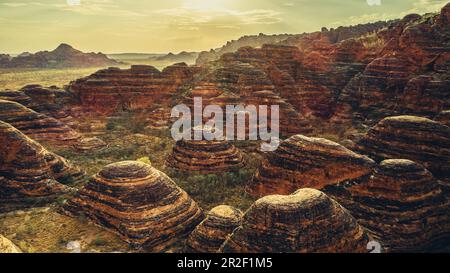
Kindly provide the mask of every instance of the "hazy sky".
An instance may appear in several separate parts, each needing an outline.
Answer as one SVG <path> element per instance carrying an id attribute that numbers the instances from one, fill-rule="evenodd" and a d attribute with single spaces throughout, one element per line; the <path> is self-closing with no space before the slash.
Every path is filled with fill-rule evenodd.
<path id="1" fill-rule="evenodd" d="M 449 1 L 429 0 L 0 0 L 0 53 L 19 53 L 25 51 L 35 52 L 41 50 L 53 49 L 62 42 L 68 43 L 83 51 L 101 51 L 106 53 L 127 52 L 177 52 L 183 50 L 205 50 L 221 46 L 227 41 L 248 34 L 299 33 L 318 30 L 323 26 L 333 27 L 401 17 L 409 13 L 424 13 L 438 10 Z"/>

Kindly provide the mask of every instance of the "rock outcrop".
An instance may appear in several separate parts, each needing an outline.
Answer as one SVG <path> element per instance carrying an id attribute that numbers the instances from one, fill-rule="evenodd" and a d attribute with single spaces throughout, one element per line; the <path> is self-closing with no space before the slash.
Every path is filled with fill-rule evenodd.
<path id="1" fill-rule="evenodd" d="M 75 145 L 81 139 L 82 135 L 60 121 L 54 118 L 36 112 L 16 102 L 0 100 L 0 120 L 12 125 L 28 136 L 37 141 L 44 141 L 55 144 L 68 146 Z"/>
<path id="2" fill-rule="evenodd" d="M 182 85 L 188 82 L 200 69 L 196 67 L 190 67 L 183 63 L 167 67 L 161 72 L 152 66 L 140 65 L 135 65 L 128 69 L 110 68 L 99 71 L 85 78 L 72 82 L 69 88 L 79 100 L 80 105 L 85 110 L 101 114 L 109 115 L 122 110 L 149 110 L 156 104 L 170 104 L 172 97 Z"/>
<path id="3" fill-rule="evenodd" d="M 302 189 L 289 196 L 274 195 L 264 197 L 255 202 L 245 214 L 241 224 L 226 241 L 220 250 L 227 253 L 315 253 L 326 252 L 331 253 L 346 252 L 365 252 L 369 238 L 363 229 L 351 215 L 335 201 L 320 191 L 312 189 Z"/>
<path id="4" fill-rule="evenodd" d="M 244 166 L 243 154 L 231 143 L 225 140 L 214 140 L 210 141 L 206 140 L 181 140 L 176 143 L 171 154 L 167 159 L 167 163 L 170 167 L 181 170 L 198 172 L 203 173 L 219 173 L 237 170 Z"/>
<path id="5" fill-rule="evenodd" d="M 8 239 L 1 235 L 0 236 L 0 254 L 3 253 L 3 254 L 10 253 L 22 253 L 22 251 Z"/>
<path id="6" fill-rule="evenodd" d="M 177 241 L 182 239 L 190 233 L 203 219 L 203 214 L 195 202 L 165 174 L 145 163 L 133 161 L 126 161 L 109 165 L 103 168 L 84 188 L 79 191 L 75 197 L 66 203 L 64 210 L 68 215 L 84 215 L 99 225 L 119 234 L 124 240 L 137 247 L 143 247 L 150 251 L 155 252 L 163 251 Z"/>
<path id="7" fill-rule="evenodd" d="M 450 27 L 445 18 L 449 8 L 448 3 L 442 10 L 440 14 L 435 15 L 429 14 L 422 16 L 415 14 L 411 14 L 398 21 L 391 23 L 389 27 L 377 32 L 375 36 L 379 44 L 382 49 L 378 51 L 367 47 L 376 54 L 376 59 L 370 62 L 364 71 L 353 79 L 342 92 L 337 101 L 337 107 L 334 119 L 339 120 L 344 111 L 355 120 L 377 121 L 387 116 L 407 114 L 425 116 L 431 119 L 441 111 L 447 109 L 450 102 L 450 98 L 447 91 L 449 84 L 448 65 L 450 44 L 448 38 Z"/>
<path id="8" fill-rule="evenodd" d="M 76 146 L 77 149 L 81 151 L 87 151 L 98 150 L 103 148 L 107 146 L 107 144 L 102 140 L 96 137 L 92 137 L 90 138 L 84 138 L 80 140 Z"/>
<path id="9" fill-rule="evenodd" d="M 409 160 L 392 159 L 383 161 L 370 178 L 348 183 L 340 188 L 327 191 L 356 217 L 361 225 L 368 229 L 378 241 L 382 242 L 384 247 L 389 251 L 398 252 L 409 252 L 424 251 L 431 246 L 441 245 L 450 238 L 450 218 L 448 214 L 450 204 L 447 198 L 443 194 L 438 182 L 429 171 L 422 166 Z"/>
<path id="10" fill-rule="evenodd" d="M 399 158 L 408 159 L 423 165 L 437 177 L 442 178 L 449 177 L 450 169 L 450 127 L 444 125 L 426 118 L 411 116 L 397 116 L 383 119 L 375 126 L 357 143 L 356 148 L 361 152 L 369 155 L 376 160 L 393 159 Z"/>
<path id="11" fill-rule="evenodd" d="M 12 209 L 23 208 L 30 206 L 34 206 L 52 201 L 61 194 L 67 193 L 70 189 L 62 184 L 73 183 L 80 181 L 83 177 L 83 173 L 78 169 L 61 157 L 48 151 L 38 143 L 32 140 L 15 128 L 4 122 L 0 121 L 0 141 L 1 145 L 0 154 L 0 211 L 7 211 Z"/>
<path id="12" fill-rule="evenodd" d="M 437 121 L 447 126 L 450 126 L 450 110 L 445 110 L 447 111 L 443 111 L 437 116 L 436 121 Z"/>
<path id="13" fill-rule="evenodd" d="M 216 253 L 220 248 L 230 234 L 240 225 L 243 215 L 241 211 L 229 206 L 222 205 L 212 209 L 208 214 L 205 220 L 200 223 L 190 235 L 186 243 L 185 252 L 190 253 Z"/>
<path id="14" fill-rule="evenodd" d="M 358 178 L 370 174 L 375 164 L 372 160 L 365 156 L 357 154 L 334 142 L 320 138 L 311 138 L 300 135 L 295 135 L 281 143 L 277 150 L 266 155 L 251 184 L 248 186 L 247 191 L 253 195 L 262 196 L 270 194 L 289 194 L 300 188 L 312 188 L 321 189 L 327 185 L 340 183 L 346 180 Z"/>

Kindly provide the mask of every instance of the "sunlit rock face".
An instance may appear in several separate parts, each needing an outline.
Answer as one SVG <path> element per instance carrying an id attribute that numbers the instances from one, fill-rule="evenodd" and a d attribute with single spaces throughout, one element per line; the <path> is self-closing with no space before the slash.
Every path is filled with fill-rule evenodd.
<path id="1" fill-rule="evenodd" d="M 365 252 L 369 238 L 363 229 L 351 215 L 335 201 L 320 191 L 312 189 L 301 189 L 290 195 L 273 195 L 264 197 L 255 202 L 245 214 L 241 224 L 226 241 L 220 251 L 227 253 L 313 253 L 328 252 L 332 253 L 343 252 Z"/>
<path id="2" fill-rule="evenodd" d="M 111 68 L 99 71 L 85 78 L 72 82 L 69 88 L 79 100 L 79 102 L 85 110 L 102 114 L 109 115 L 121 110 L 142 110 L 149 109 L 156 104 L 170 104 L 172 97 L 182 85 L 190 81 L 195 74 L 200 71 L 198 67 L 190 67 L 183 63 L 166 67 L 162 72 L 151 66 L 141 65 L 135 65 L 128 69 Z"/>
<path id="3" fill-rule="evenodd" d="M 75 183 L 83 179 L 83 173 L 78 169 L 61 157 L 48 151 L 38 143 L 29 138 L 15 128 L 8 124 L 0 121 L 0 141 L 1 145 L 0 154 L 0 211 L 6 211 L 44 204 L 53 201 L 61 194 L 67 193 L 70 189 L 60 183 Z"/>
<path id="4" fill-rule="evenodd" d="M 69 146 L 75 145 L 82 137 L 82 135 L 62 122 L 56 119 L 34 111 L 16 102 L 3 100 L 0 100 L 0 120 L 9 123 L 33 139 L 39 141 L 45 141 L 56 145 Z"/>
<path id="5" fill-rule="evenodd" d="M 392 159 L 381 162 L 371 177 L 343 185 L 341 188 L 330 189 L 326 191 L 342 204 L 378 241 L 382 242 L 384 248 L 393 252 L 406 252 L 425 251 L 431 246 L 443 246 L 450 237 L 450 218 L 448 214 L 450 205 L 438 182 L 429 171 L 419 164 L 409 160 L 399 159 Z"/>
<path id="6" fill-rule="evenodd" d="M 365 70 L 350 81 L 343 90 L 337 101 L 336 113 L 332 119 L 340 120 L 347 116 L 347 120 L 358 120 L 377 121 L 388 116 L 404 114 L 421 115 L 429 118 L 433 118 L 442 111 L 448 109 L 450 102 L 450 98 L 447 91 L 450 81 L 448 70 L 450 57 L 449 52 L 450 45 L 448 40 L 450 29 L 447 21 L 448 5 L 437 15 L 426 15 L 422 16 L 415 14 L 408 15 L 403 19 L 393 23 L 387 28 L 377 32 L 378 40 L 382 45 L 382 50 L 376 54 L 377 58 L 368 64 Z"/>
<path id="7" fill-rule="evenodd" d="M 0 253 L 6 254 L 7 253 L 22 253 L 22 251 L 8 239 L 1 235 L 0 236 Z"/>
<path id="8" fill-rule="evenodd" d="M 71 215 L 78 215 L 82 214 L 86 216 L 97 224 L 119 234 L 122 239 L 137 247 L 142 247 L 153 252 L 163 251 L 188 235 L 203 219 L 203 214 L 195 202 L 165 174 L 145 163 L 133 161 L 125 161 L 106 166 L 72 199 L 68 201 L 64 208 L 65 212 Z"/>
<path id="9" fill-rule="evenodd" d="M 200 223 L 190 235 L 186 243 L 185 252 L 190 253 L 216 253 L 227 238 L 240 224 L 242 219 L 243 213 L 239 210 L 229 206 L 222 205 L 214 208 L 209 212 L 205 220 Z"/>
<path id="10" fill-rule="evenodd" d="M 365 153 L 378 160 L 402 158 L 411 160 L 421 164 L 433 173 L 437 178 L 448 178 L 450 169 L 450 127 L 444 125 L 426 118 L 411 116 L 397 116 L 383 119 L 366 134 L 357 144 L 357 148 L 361 153 Z"/>
<path id="11" fill-rule="evenodd" d="M 247 191 L 253 195 L 262 196 L 270 194 L 289 194 L 300 188 L 312 188 L 321 189 L 327 185 L 339 183 L 349 179 L 353 179 L 370 174 L 375 164 L 374 161 L 365 156 L 355 153 L 336 143 L 322 138 L 312 138 L 300 135 L 296 135 L 282 142 L 278 149 L 267 154 L 264 159 L 252 182 L 248 187 Z"/>

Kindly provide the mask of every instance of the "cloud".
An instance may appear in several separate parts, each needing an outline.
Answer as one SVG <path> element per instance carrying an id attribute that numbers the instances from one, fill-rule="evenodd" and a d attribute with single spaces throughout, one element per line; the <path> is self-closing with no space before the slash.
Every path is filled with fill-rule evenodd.
<path id="1" fill-rule="evenodd" d="M 381 21 L 385 21 L 394 19 L 398 19 L 410 14 L 414 13 L 421 14 L 438 11 L 445 5 L 446 1 L 438 0 L 419 0 L 412 4 L 412 8 L 400 13 L 377 13 L 365 14 L 358 16 L 352 16 L 348 18 L 343 21 L 342 20 L 335 22 L 331 24 L 332 27 L 336 27 L 344 25 L 354 25 L 362 23 Z"/>
<path id="2" fill-rule="evenodd" d="M 277 11 L 264 9 L 246 10 L 246 11 L 227 9 L 219 9 L 207 10 L 195 9 L 184 7 L 179 8 L 167 9 L 162 9 L 154 11 L 155 14 L 163 16 L 169 20 L 171 24 L 178 26 L 180 28 L 187 29 L 191 28 L 196 30 L 200 27 L 205 26 L 227 29 L 239 29 L 241 25 L 269 25 L 278 23 L 282 21 L 281 13 Z"/>

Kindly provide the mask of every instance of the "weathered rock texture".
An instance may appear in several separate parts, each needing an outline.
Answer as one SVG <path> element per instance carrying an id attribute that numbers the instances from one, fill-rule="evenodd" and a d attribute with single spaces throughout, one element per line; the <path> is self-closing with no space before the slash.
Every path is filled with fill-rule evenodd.
<path id="1" fill-rule="evenodd" d="M 369 131 L 367 135 L 360 140 L 356 145 L 358 150 L 378 160 L 402 158 L 414 161 L 423 165 L 435 175 L 440 178 L 445 177 L 449 178 L 450 170 L 450 127 L 444 125 L 426 118 L 410 116 L 399 116 L 386 118 L 381 121 Z"/>
<path id="2" fill-rule="evenodd" d="M 234 231 L 221 248 L 222 252 L 245 253 L 287 253 L 352 252 L 365 252 L 369 238 L 363 229 L 351 215 L 336 202 L 320 191 L 312 189 L 302 189 L 289 196 L 274 195 L 264 197 L 255 202 L 245 214 L 241 226 Z"/>
<path id="3" fill-rule="evenodd" d="M 393 115 L 408 114 L 425 116 L 431 118 L 437 115 L 440 111 L 448 109 L 450 99 L 448 91 L 449 79 L 448 69 L 450 45 L 449 40 L 450 26 L 447 17 L 450 7 L 448 3 L 442 10 L 440 14 L 435 15 L 429 14 L 422 16 L 415 14 L 409 15 L 402 19 L 391 24 L 389 28 L 378 31 L 376 35 L 378 42 L 373 44 L 381 43 L 381 51 L 376 52 L 376 57 L 365 69 L 362 73 L 353 78 L 343 90 L 337 101 L 337 107 L 335 119 L 339 120 L 345 113 L 357 119 L 373 120 L 377 121 L 382 118 Z"/>
<path id="4" fill-rule="evenodd" d="M 443 194 L 438 182 L 429 171 L 422 166 L 409 160 L 392 159 L 383 161 L 370 178 L 352 182 L 328 191 L 335 198 L 357 218 L 360 224 L 368 229 L 376 239 L 383 243 L 383 247 L 389 251 L 404 252 L 426 251 L 430 246 L 443 245 L 450 237 L 450 218 L 448 214 L 450 206 L 448 199 Z"/>
<path id="5" fill-rule="evenodd" d="M 63 158 L 46 150 L 44 147 L 29 138 L 12 126 L 4 122 L 0 121 L 0 141 L 1 145 L 0 154 L 0 210 L 5 211 L 18 208 L 33 206 L 52 201 L 59 195 L 68 192 L 69 188 L 59 183 L 74 183 L 79 181 L 83 178 L 83 174 L 79 169 L 74 167 Z"/>
<path id="6" fill-rule="evenodd" d="M 216 253 L 227 238 L 240 224 L 242 219 L 243 213 L 239 210 L 229 206 L 222 205 L 212 209 L 208 214 L 205 220 L 200 223 L 190 235 L 186 243 L 185 252 L 192 253 Z"/>
<path id="7" fill-rule="evenodd" d="M 450 126 L 450 110 L 445 110 L 447 111 L 443 111 L 437 116 L 436 121 L 437 121 L 447 126 Z"/>
<path id="8" fill-rule="evenodd" d="M 0 100 L 0 120 L 9 123 L 21 131 L 35 140 L 48 142 L 61 145 L 74 145 L 82 138 L 81 134 L 72 129 L 60 121 L 54 118 L 36 112 L 16 102 Z"/>
<path id="9" fill-rule="evenodd" d="M 132 161 L 126 161 L 105 166 L 73 199 L 68 201 L 64 208 L 69 215 L 78 215 L 82 214 L 86 216 L 97 224 L 117 233 L 126 241 L 135 246 L 141 246 L 153 252 L 163 251 L 177 241 L 188 235 L 203 219 L 203 214 L 195 202 L 165 174 L 145 163 Z"/>
<path id="10" fill-rule="evenodd" d="M 2 254 L 9 253 L 22 253 L 22 251 L 9 240 L 3 236 L 1 234 L 0 236 L 0 253 L 4 253 Z"/>
<path id="11" fill-rule="evenodd" d="M 202 173 L 219 173 L 236 170 L 244 166 L 243 156 L 237 148 L 229 142 L 225 140 L 216 140 L 212 141 L 204 140 L 181 140 L 176 143 L 171 154 L 167 159 L 167 164 L 171 167 L 181 170 L 188 171 L 196 171 Z"/>
<path id="12" fill-rule="evenodd" d="M 327 185 L 334 184 L 364 176 L 370 173 L 375 164 L 372 160 L 365 156 L 357 154 L 334 142 L 320 138 L 311 138 L 300 135 L 296 135 L 282 142 L 278 149 L 266 155 L 252 182 L 248 187 L 247 191 L 253 195 L 262 196 L 270 194 L 289 194 L 300 188 L 312 188 L 321 189 Z"/>
<path id="13" fill-rule="evenodd" d="M 102 114 L 112 114 L 118 111 L 125 110 L 143 110 L 150 109 L 156 104 L 170 104 L 172 97 L 182 85 L 188 82 L 200 70 L 196 67 L 190 67 L 183 63 L 167 67 L 161 72 L 152 66 L 138 65 L 131 66 L 131 69 L 122 70 L 118 68 L 111 68 L 99 71 L 85 78 L 78 80 L 70 84 L 70 89 L 80 101 L 81 106 L 86 110 Z"/>

